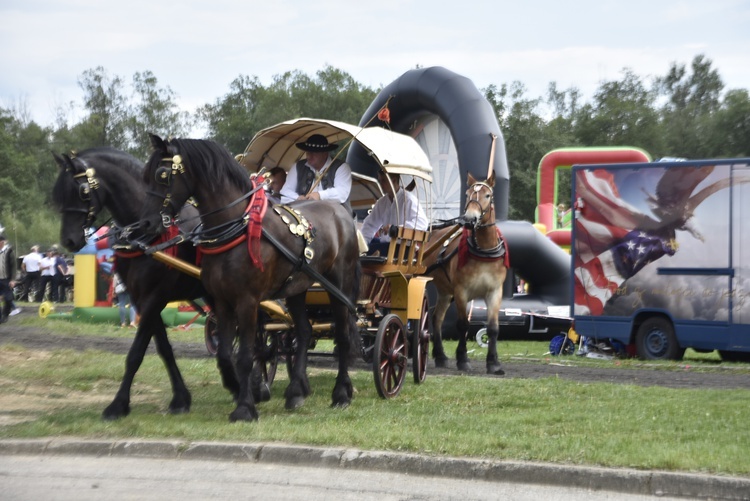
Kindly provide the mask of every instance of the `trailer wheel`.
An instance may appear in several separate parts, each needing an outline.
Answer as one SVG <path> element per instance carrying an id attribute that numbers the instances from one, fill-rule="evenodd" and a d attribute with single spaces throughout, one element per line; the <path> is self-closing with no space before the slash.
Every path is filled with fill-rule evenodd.
<path id="1" fill-rule="evenodd" d="M 636 335 L 636 351 L 639 358 L 649 360 L 678 360 L 682 359 L 685 350 L 679 346 L 674 331 L 672 324 L 666 319 L 662 317 L 651 317 L 644 321 L 640 326 Z"/>

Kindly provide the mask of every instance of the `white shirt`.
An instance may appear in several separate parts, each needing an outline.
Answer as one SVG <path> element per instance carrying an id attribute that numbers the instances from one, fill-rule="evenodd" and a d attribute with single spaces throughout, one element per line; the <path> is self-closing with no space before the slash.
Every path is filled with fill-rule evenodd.
<path id="1" fill-rule="evenodd" d="M 41 261 L 43 257 L 40 253 L 36 252 L 31 252 L 24 257 L 22 262 L 25 267 L 25 272 L 36 272 L 40 270 Z"/>
<path id="2" fill-rule="evenodd" d="M 352 182 L 351 173 L 351 169 L 345 162 L 335 171 L 333 186 L 327 189 L 323 189 L 322 183 L 318 183 L 312 191 L 319 193 L 321 200 L 336 200 L 343 204 L 347 202 L 351 189 Z M 297 186 L 297 164 L 295 164 L 288 173 L 286 181 L 281 190 L 281 203 L 289 203 L 297 199 L 300 195 L 296 192 Z M 312 167 L 305 163 L 305 167 L 313 171 L 317 174 L 319 172 L 326 172 L 333 160 L 329 155 L 327 162 L 318 172 Z"/>
<path id="3" fill-rule="evenodd" d="M 48 257 L 46 256 L 41 259 L 40 263 L 41 275 L 44 276 L 54 276 L 55 272 L 55 257 Z"/>
<path id="4" fill-rule="evenodd" d="M 361 230 L 362 235 L 368 244 L 383 225 L 396 225 L 419 230 L 428 230 L 427 218 L 415 194 L 400 188 L 395 198 L 399 206 L 386 195 L 382 197 L 377 201 L 369 215 L 365 218 Z M 390 239 L 386 234 L 380 237 L 381 241 L 389 241 Z"/>

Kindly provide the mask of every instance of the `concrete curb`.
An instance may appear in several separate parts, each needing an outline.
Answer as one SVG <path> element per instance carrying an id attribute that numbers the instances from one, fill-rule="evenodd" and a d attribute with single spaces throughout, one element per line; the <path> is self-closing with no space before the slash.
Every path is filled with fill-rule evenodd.
<path id="1" fill-rule="evenodd" d="M 300 466 L 388 471 L 424 476 L 450 477 L 460 479 L 476 479 L 495 482 L 508 482 L 552 485 L 644 495 L 683 497 L 718 500 L 750 500 L 750 478 L 627 469 L 617 469 L 522 462 L 427 456 L 413 454 L 290 445 L 285 444 L 193 442 L 183 441 L 41 439 L 0 439 L 0 455 L 73 455 L 123 457 L 137 457 L 161 459 L 194 459 L 222 461 L 291 464 Z"/>

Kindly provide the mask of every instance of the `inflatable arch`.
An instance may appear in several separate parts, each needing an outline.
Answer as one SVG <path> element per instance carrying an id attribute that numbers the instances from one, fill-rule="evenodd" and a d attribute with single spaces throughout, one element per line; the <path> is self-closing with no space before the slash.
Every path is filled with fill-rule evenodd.
<path id="1" fill-rule="evenodd" d="M 390 113 L 390 129 L 414 137 L 426 151 L 433 167 L 435 205 L 444 209 L 436 211 L 436 218 L 457 217 L 465 202 L 466 181 L 468 173 L 481 180 L 487 178 L 489 172 L 494 171 L 496 179 L 494 194 L 497 220 L 506 220 L 508 215 L 509 173 L 504 142 L 494 110 L 472 81 L 442 67 L 432 67 L 408 71 L 381 91 L 361 119 L 360 126 L 387 126 L 376 117 L 378 112 L 387 102 Z M 364 149 L 353 142 L 347 156 L 347 163 L 362 167 L 366 175 L 375 176 L 377 167 L 368 157 Z M 429 138 L 425 133 L 426 127 L 432 130 Z M 455 149 L 455 159 L 450 152 Z"/>

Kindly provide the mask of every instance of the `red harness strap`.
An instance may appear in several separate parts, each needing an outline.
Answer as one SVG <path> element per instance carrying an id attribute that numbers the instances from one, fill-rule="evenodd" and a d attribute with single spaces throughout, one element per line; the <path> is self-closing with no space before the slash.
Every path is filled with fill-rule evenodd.
<path id="1" fill-rule="evenodd" d="M 180 230 L 175 226 L 170 226 L 165 233 L 161 234 L 159 238 L 155 241 L 154 246 L 168 241 L 177 236 Z M 115 250 L 116 257 L 123 258 L 132 258 L 140 256 L 145 253 L 141 250 L 129 251 Z M 174 245 L 165 249 L 165 253 L 175 258 L 177 254 L 177 247 Z"/>
<path id="2" fill-rule="evenodd" d="M 268 204 L 264 189 L 258 189 L 253 195 L 244 213 L 248 218 L 247 231 L 231 241 L 219 247 L 207 247 L 200 245 L 197 248 L 197 254 L 196 263 L 199 267 L 203 254 L 213 255 L 225 252 L 238 245 L 246 240 L 248 241 L 248 252 L 254 265 L 263 271 L 263 264 L 260 254 L 260 242 L 262 231 L 262 221 Z M 252 180 L 253 189 L 256 185 L 254 180 Z"/>

